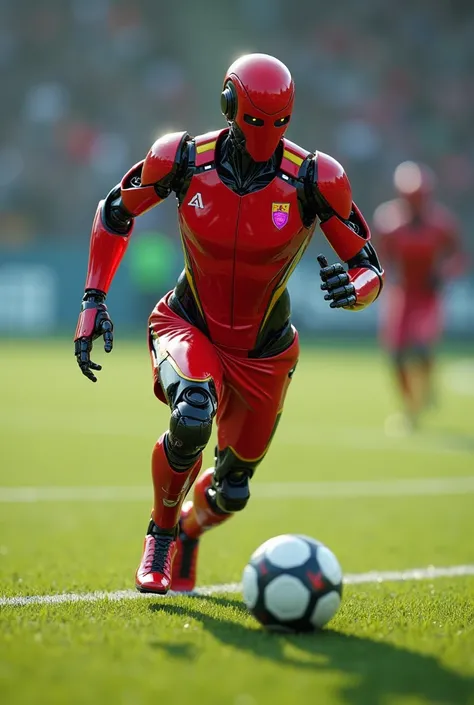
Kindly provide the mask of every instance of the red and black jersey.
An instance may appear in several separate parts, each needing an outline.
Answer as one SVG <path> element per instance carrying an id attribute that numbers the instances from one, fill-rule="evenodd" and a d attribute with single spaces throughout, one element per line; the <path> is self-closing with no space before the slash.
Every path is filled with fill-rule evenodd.
<path id="1" fill-rule="evenodd" d="M 253 356 L 273 355 L 290 344 L 295 334 L 290 319 L 289 296 L 286 287 L 290 276 L 304 252 L 318 223 L 338 256 L 349 264 L 349 275 L 356 288 L 357 300 L 351 309 L 363 308 L 376 298 L 381 288 L 383 274 L 370 243 L 370 232 L 358 208 L 353 202 L 350 184 L 341 164 L 322 152 L 310 153 L 283 137 L 268 162 L 254 162 L 236 142 L 228 128 L 193 138 L 185 133 L 174 133 L 157 140 L 144 160 L 135 165 L 99 206 L 93 228 L 86 289 L 96 289 L 106 293 L 125 250 L 135 217 L 150 209 L 174 191 L 178 200 L 178 218 L 184 252 L 185 268 L 170 300 L 171 308 L 201 329 L 215 344 Z"/>
<path id="2" fill-rule="evenodd" d="M 186 193 L 178 208 L 178 216 L 185 258 L 186 280 L 191 289 L 201 317 L 212 341 L 221 346 L 253 350 L 272 315 L 274 308 L 285 289 L 290 275 L 305 250 L 314 231 L 315 221 L 310 225 L 304 225 L 298 201 L 299 191 L 304 185 L 298 182 L 299 169 L 309 154 L 284 140 L 281 162 L 273 178 L 263 188 L 240 195 L 226 185 L 220 177 L 216 163 L 217 142 L 223 131 L 198 137 L 195 141 L 195 165 Z M 280 318 L 280 325 L 288 323 Z"/>

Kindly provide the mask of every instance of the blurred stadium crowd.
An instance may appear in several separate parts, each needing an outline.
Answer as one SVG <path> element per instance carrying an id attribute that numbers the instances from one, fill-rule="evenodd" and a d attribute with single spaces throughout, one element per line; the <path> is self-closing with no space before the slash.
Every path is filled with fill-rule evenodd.
<path id="1" fill-rule="evenodd" d="M 170 129 L 185 129 L 194 134 L 225 125 L 219 111 L 219 91 L 225 69 L 236 56 L 247 51 L 264 51 L 280 57 L 292 70 L 297 87 L 296 115 L 287 135 L 307 148 L 329 152 L 346 166 L 358 201 L 368 217 L 380 201 L 390 197 L 393 168 L 405 158 L 425 160 L 439 175 L 439 196 L 455 210 L 463 223 L 468 249 L 473 249 L 474 237 L 469 231 L 474 173 L 474 11 L 470 0 L 400 0 L 395 6 L 382 0 L 340 0 L 335 4 L 301 0 L 291 4 L 283 0 L 235 0 L 231 3 L 147 0 L 0 0 L 0 70 L 2 90 L 0 125 L 0 244 L 18 247 L 41 239 L 51 241 L 87 238 L 96 203 L 147 150 L 156 136 Z M 173 237 L 176 231 L 174 214 L 166 210 L 153 216 L 155 225 Z"/>

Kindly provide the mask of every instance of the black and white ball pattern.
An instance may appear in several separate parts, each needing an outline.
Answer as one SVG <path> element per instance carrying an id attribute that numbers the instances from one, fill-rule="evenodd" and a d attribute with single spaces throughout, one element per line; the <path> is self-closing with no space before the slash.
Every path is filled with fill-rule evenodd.
<path id="1" fill-rule="evenodd" d="M 336 557 L 326 546 L 312 538 L 302 535 L 285 534 L 272 538 L 261 545 L 252 555 L 243 573 L 243 596 L 247 607 L 260 623 L 269 629 L 278 630 L 304 632 L 322 628 L 336 613 L 340 605 L 342 593 L 342 570 Z"/>

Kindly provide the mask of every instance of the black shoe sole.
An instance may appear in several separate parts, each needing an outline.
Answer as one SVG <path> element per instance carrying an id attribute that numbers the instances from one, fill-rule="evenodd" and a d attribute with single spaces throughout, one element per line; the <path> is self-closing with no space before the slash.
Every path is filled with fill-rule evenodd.
<path id="1" fill-rule="evenodd" d="M 154 594 L 162 596 L 168 594 L 169 590 L 161 592 L 156 590 L 151 590 L 138 585 L 135 585 L 136 589 L 141 593 L 146 594 L 144 593 L 150 594 Z"/>

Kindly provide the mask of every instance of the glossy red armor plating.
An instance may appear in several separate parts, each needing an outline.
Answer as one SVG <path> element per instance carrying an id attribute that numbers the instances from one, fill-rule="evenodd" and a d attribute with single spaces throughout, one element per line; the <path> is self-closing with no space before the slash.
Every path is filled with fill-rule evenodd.
<path id="1" fill-rule="evenodd" d="M 342 166 L 334 159 L 330 156 L 321 152 L 317 152 L 316 166 L 317 174 L 317 184 L 319 190 L 329 204 L 340 217 L 346 219 L 349 217 L 352 207 L 352 190 L 347 176 Z"/>
<path id="2" fill-rule="evenodd" d="M 113 278 L 124 255 L 129 243 L 129 236 L 133 229 L 133 224 L 127 236 L 118 235 L 109 231 L 103 223 L 102 212 L 104 201 L 100 201 L 96 213 L 93 223 L 91 235 L 88 270 L 85 287 L 85 289 L 97 289 L 107 294 Z"/>
<path id="3" fill-rule="evenodd" d="M 351 308 L 354 310 L 362 310 L 376 300 L 382 288 L 383 280 L 383 273 L 379 274 L 370 269 L 362 268 L 349 269 L 349 278 L 355 289 L 356 297 L 356 304 Z"/>
<path id="4" fill-rule="evenodd" d="M 181 183 L 178 216 L 184 249 L 187 286 L 210 339 L 215 344 L 247 354 L 259 345 L 286 288 L 289 278 L 306 247 L 318 222 L 316 209 L 312 218 L 302 217 L 300 194 L 292 179 L 303 178 L 305 160 L 314 159 L 315 169 L 314 189 L 322 195 L 326 204 L 321 213 L 321 228 L 340 259 L 347 262 L 356 256 L 370 238 L 370 231 L 352 198 L 351 187 L 342 166 L 329 155 L 319 152 L 314 156 L 282 137 L 293 106 L 294 88 L 290 73 L 281 61 L 263 54 L 253 54 L 239 59 L 231 65 L 224 80 L 234 86 L 235 100 L 226 100 L 229 116 L 245 134 L 246 144 L 257 160 L 271 157 L 277 148 L 281 150 L 274 161 L 275 175 L 264 187 L 242 194 L 224 182 L 219 171 L 220 145 L 234 143 L 233 127 L 205 134 L 188 141 L 187 132 L 176 132 L 157 139 L 143 162 L 135 165 L 123 178 L 121 194 L 124 214 L 138 215 L 159 202 L 174 174 L 178 175 Z M 94 220 L 88 275 L 86 286 L 107 292 L 130 237 L 110 232 L 102 218 L 101 205 Z M 184 160 L 193 155 L 195 167 L 188 169 L 185 185 L 179 169 L 182 148 Z M 256 127 L 251 120 L 260 117 L 262 124 Z M 281 118 L 282 126 L 274 125 Z"/>
<path id="5" fill-rule="evenodd" d="M 224 87 L 229 80 L 235 88 L 237 99 L 237 110 L 234 121 L 245 136 L 245 148 L 255 161 L 260 162 L 271 158 L 286 130 L 292 113 L 294 98 L 294 85 L 290 72 L 284 64 L 275 58 L 265 54 L 250 54 L 236 60 L 229 68 L 224 80 Z"/>
<path id="6" fill-rule="evenodd" d="M 366 242 L 370 240 L 370 232 L 368 229 L 360 235 L 355 232 L 350 226 L 336 216 L 331 216 L 329 219 L 320 224 L 321 229 L 325 235 L 329 243 L 340 259 L 347 262 L 357 255 L 364 246 Z"/>
<path id="7" fill-rule="evenodd" d="M 232 517 L 233 514 L 216 513 L 211 507 L 207 499 L 206 493 L 212 483 L 214 468 L 208 468 L 200 477 L 194 486 L 193 501 L 186 502 L 183 506 L 183 511 L 181 517 L 181 528 L 187 536 L 192 539 L 196 539 L 200 537 L 205 529 L 223 522 Z"/>
<path id="8" fill-rule="evenodd" d="M 137 178 L 144 163 L 143 161 L 133 168 L 130 172 L 126 174 L 121 183 L 121 195 L 123 205 L 132 216 L 136 216 L 141 215 L 155 206 L 162 200 L 157 194 L 153 185 L 145 186 L 137 186 L 133 183 L 134 171 Z"/>
<path id="9" fill-rule="evenodd" d="M 316 224 L 306 227 L 302 222 L 298 204 L 298 193 L 294 186 L 280 178 L 274 178 L 266 188 L 248 194 L 243 198 L 225 186 L 215 168 L 193 175 L 185 199 L 179 210 L 179 222 L 187 263 L 188 280 L 206 321 L 211 339 L 217 344 L 236 349 L 251 350 L 255 345 L 260 328 L 267 318 L 265 312 L 270 313 L 284 289 L 291 273 L 302 255 Z M 197 152 L 209 143 L 209 134 L 195 139 Z M 214 160 L 215 145 L 207 152 L 209 160 Z M 300 149 L 298 157 L 302 162 L 307 153 Z"/>
<path id="10" fill-rule="evenodd" d="M 157 183 L 171 172 L 175 164 L 178 150 L 183 140 L 187 133 L 183 131 L 168 134 L 156 140 L 146 157 L 143 168 L 141 179 L 144 186 Z"/>
<path id="11" fill-rule="evenodd" d="M 155 445 L 152 455 L 152 475 L 156 480 L 155 487 L 159 486 L 159 497 L 155 496 L 153 519 L 157 525 L 164 529 L 171 529 L 177 524 L 182 504 L 186 495 L 200 471 L 202 464 L 202 455 L 198 458 L 194 465 L 185 472 L 177 472 L 170 465 L 164 445 L 165 434 L 163 434 Z"/>
<path id="12" fill-rule="evenodd" d="M 217 405 L 217 453 L 213 489 L 217 504 L 224 512 L 242 510 L 249 496 L 225 497 L 220 481 L 223 472 L 244 471 L 251 477 L 271 443 L 299 355 L 298 333 L 292 325 L 287 284 L 318 223 L 339 257 L 349 263 L 349 277 L 355 292 L 353 310 L 365 307 L 379 295 L 383 276 L 370 246 L 355 260 L 370 238 L 369 230 L 353 199 L 349 182 L 340 164 L 322 152 L 316 156 L 283 138 L 293 110 L 294 87 L 290 72 L 279 60 L 263 54 L 252 54 L 235 61 L 226 73 L 220 105 L 230 125 L 222 130 L 192 138 L 182 131 L 157 139 L 144 161 L 137 164 L 123 178 L 120 194 L 116 187 L 99 205 L 93 225 L 86 287 L 107 292 L 127 246 L 135 218 L 174 192 L 178 199 L 178 217 L 186 267 L 173 292 L 163 295 L 149 319 L 149 348 L 153 367 L 155 395 L 174 410 L 185 390 L 202 382 L 210 401 L 204 424 L 209 431 Z M 153 511 L 135 584 L 142 591 L 166 593 L 171 584 L 190 590 L 195 585 L 198 538 L 205 529 L 227 520 L 231 514 L 218 514 L 207 502 L 213 471 L 207 471 L 197 483 L 193 504 L 186 504 L 177 538 L 181 507 L 200 470 L 203 447 L 183 424 L 173 438 L 161 436 L 152 453 Z M 85 306 L 75 336 L 83 338 L 75 353 L 82 373 L 93 380 L 88 353 L 93 341 L 96 309 Z M 249 153 L 241 160 L 243 146 Z M 172 389 L 180 390 L 174 399 Z"/>

